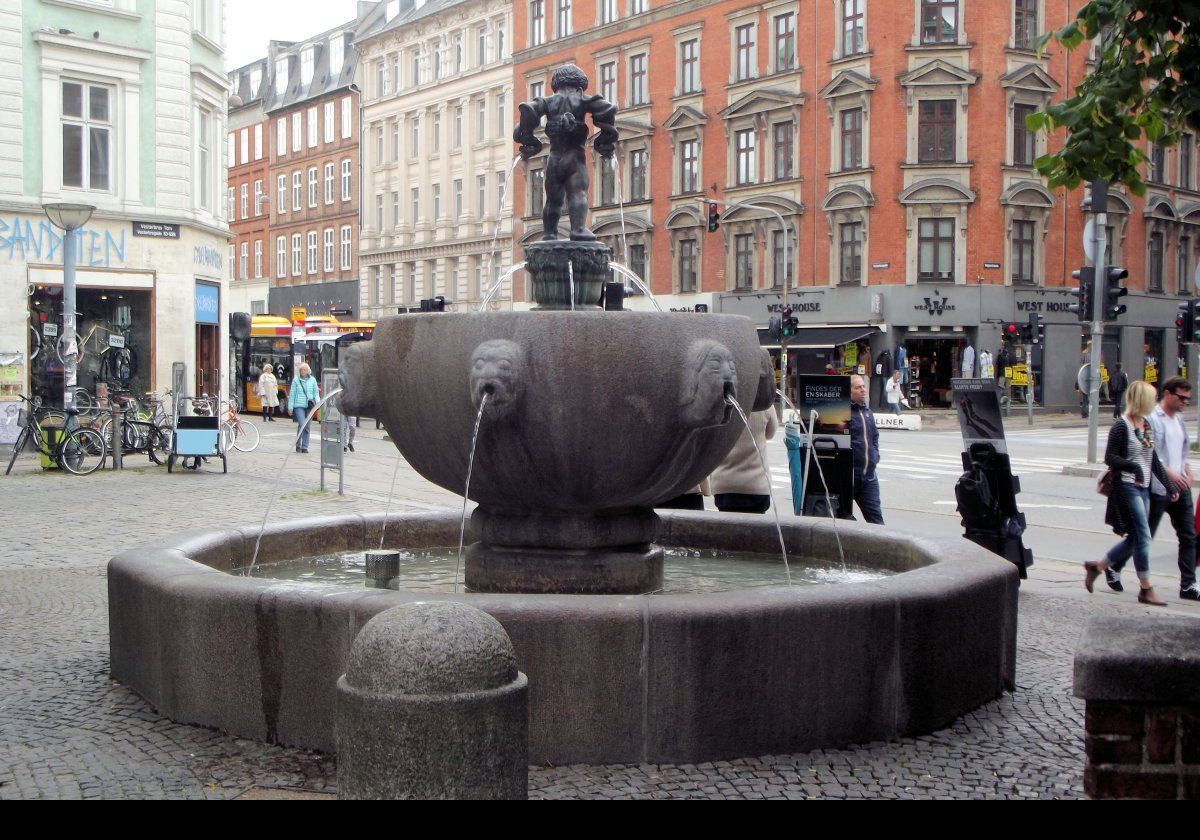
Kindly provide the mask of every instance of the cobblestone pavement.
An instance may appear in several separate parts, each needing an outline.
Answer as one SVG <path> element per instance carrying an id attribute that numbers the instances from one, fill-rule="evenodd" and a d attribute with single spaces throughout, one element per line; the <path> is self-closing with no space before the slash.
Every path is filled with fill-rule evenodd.
<path id="1" fill-rule="evenodd" d="M 109 679 L 105 566 L 109 556 L 161 534 L 194 527 L 253 522 L 264 513 L 285 448 L 265 440 L 262 452 L 231 461 L 231 473 L 166 474 L 165 468 L 143 468 L 79 478 L 38 473 L 27 460 L 23 474 L 0 480 L 6 518 L 0 572 L 0 798 L 219 798 L 330 794 L 336 790 L 336 761 L 328 755 L 264 745 L 201 728 L 177 725 L 161 717 L 133 693 Z M 1083 599 L 1032 586 L 1021 593 L 1017 690 L 929 736 L 849 748 L 688 766 L 577 766 L 531 769 L 530 792 L 534 798 L 782 798 L 1077 797 L 1081 795 L 1082 704 L 1070 694 L 1072 652 L 1083 624 L 1099 612 L 1137 613 L 1138 608 L 1112 598 Z M 271 519 L 382 509 L 391 470 L 360 495 L 343 497 L 317 491 L 312 460 L 283 472 Z M 404 466 L 392 510 L 424 510 L 453 503 L 454 497 L 424 483 Z M 382 460 L 386 445 L 373 433 L 364 441 Z"/>

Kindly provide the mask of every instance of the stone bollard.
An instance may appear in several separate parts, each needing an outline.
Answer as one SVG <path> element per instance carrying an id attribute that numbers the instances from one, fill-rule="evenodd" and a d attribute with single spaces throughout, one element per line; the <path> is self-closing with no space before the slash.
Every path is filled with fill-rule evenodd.
<path id="1" fill-rule="evenodd" d="M 365 554 L 365 572 L 367 585 L 376 588 L 388 588 L 389 583 L 399 575 L 399 550 L 367 550 Z"/>
<path id="2" fill-rule="evenodd" d="M 345 673 L 337 682 L 337 722 L 339 799 L 527 799 L 527 677 L 517 670 L 512 643 L 498 621 L 476 608 L 453 602 L 419 602 L 388 609 L 367 622 L 353 643 Z"/>

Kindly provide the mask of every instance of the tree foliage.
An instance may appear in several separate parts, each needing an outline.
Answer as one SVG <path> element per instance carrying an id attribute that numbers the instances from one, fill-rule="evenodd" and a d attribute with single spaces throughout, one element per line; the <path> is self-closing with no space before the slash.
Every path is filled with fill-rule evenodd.
<path id="1" fill-rule="evenodd" d="M 1081 183 L 1100 178 L 1126 185 L 1137 196 L 1146 192 L 1140 168 L 1147 156 L 1135 143 L 1144 137 L 1165 146 L 1175 145 L 1184 130 L 1200 131 L 1200 2 L 1187 0 L 1090 0 L 1067 26 L 1043 36 L 1038 46 L 1041 52 L 1054 40 L 1069 50 L 1097 41 L 1098 59 L 1070 98 L 1026 119 L 1030 130 L 1067 130 L 1065 145 L 1059 152 L 1039 157 L 1033 164 L 1053 187 L 1075 188 Z"/>

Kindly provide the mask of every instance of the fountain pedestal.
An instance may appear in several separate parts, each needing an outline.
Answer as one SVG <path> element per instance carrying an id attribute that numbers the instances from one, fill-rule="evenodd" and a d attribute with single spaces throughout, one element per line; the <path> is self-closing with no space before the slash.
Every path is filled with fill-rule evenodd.
<path id="1" fill-rule="evenodd" d="M 604 283 L 609 277 L 608 265 L 612 255 L 611 248 L 597 241 L 546 240 L 530 243 L 524 247 L 525 269 L 531 280 L 535 310 L 595 310 L 600 308 L 599 302 Z"/>

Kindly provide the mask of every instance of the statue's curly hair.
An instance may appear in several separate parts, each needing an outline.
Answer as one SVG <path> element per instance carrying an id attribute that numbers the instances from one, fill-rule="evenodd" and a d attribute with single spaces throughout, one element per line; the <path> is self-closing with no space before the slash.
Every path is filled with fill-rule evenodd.
<path id="1" fill-rule="evenodd" d="M 573 87 L 581 90 L 586 90 L 589 84 L 589 79 L 579 67 L 572 64 L 568 64 L 561 67 L 554 72 L 551 78 L 551 90 L 556 92 L 563 87 Z"/>

